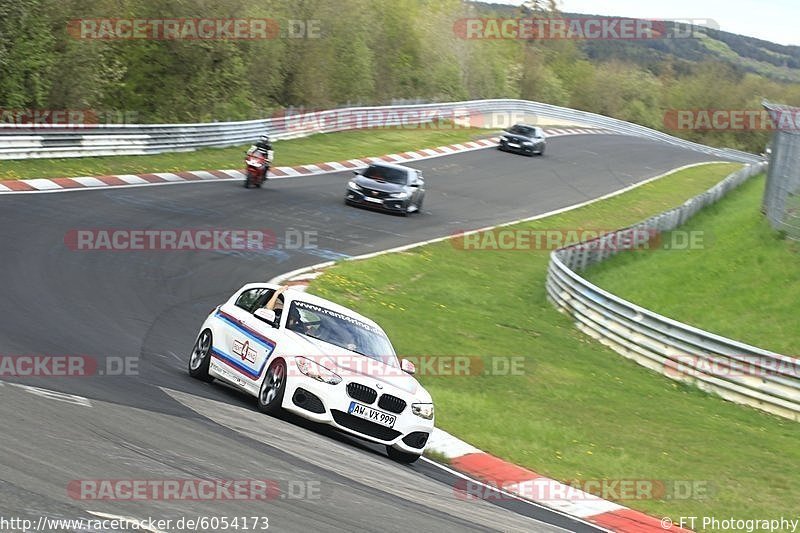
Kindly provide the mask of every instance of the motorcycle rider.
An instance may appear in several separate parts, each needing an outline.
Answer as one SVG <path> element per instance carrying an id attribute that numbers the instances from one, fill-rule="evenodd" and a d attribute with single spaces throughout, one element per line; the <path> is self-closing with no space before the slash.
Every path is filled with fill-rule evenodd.
<path id="1" fill-rule="evenodd" d="M 274 152 L 270 139 L 268 135 L 262 135 L 259 139 L 247 152 L 247 157 L 255 154 L 260 155 L 266 159 L 266 163 L 261 171 L 260 181 L 255 185 L 260 187 L 260 183 L 264 181 L 271 166 Z M 245 182 L 245 187 L 249 187 L 250 183 L 249 177 Z"/>
<path id="2" fill-rule="evenodd" d="M 255 145 L 251 146 L 247 153 L 249 155 L 256 151 L 260 152 L 265 155 L 268 160 L 272 161 L 273 149 L 270 139 L 268 135 L 262 135 L 256 143 Z"/>

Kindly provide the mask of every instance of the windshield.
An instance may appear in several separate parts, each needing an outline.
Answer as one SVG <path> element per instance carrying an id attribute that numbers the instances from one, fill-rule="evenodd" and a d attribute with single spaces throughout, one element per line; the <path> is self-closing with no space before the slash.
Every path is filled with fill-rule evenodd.
<path id="1" fill-rule="evenodd" d="M 372 165 L 363 172 L 364 176 L 370 178 L 395 184 L 399 184 L 403 185 L 407 183 L 407 174 L 406 170 L 376 165 Z"/>
<path id="2" fill-rule="evenodd" d="M 533 137 L 537 136 L 536 133 L 536 129 L 532 127 L 516 125 L 509 130 L 510 133 L 515 134 L 522 135 L 528 137 Z"/>
<path id="3" fill-rule="evenodd" d="M 399 367 L 398 361 L 391 343 L 382 330 L 351 316 L 303 301 L 294 301 L 291 305 L 289 314 L 287 319 L 286 328 L 306 336 L 320 340 L 360 354 L 382 362 L 390 366 Z"/>

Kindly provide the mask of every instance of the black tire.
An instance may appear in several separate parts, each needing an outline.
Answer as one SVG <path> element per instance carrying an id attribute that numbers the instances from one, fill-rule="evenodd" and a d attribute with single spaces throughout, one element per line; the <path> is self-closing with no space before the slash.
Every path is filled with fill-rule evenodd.
<path id="1" fill-rule="evenodd" d="M 250 179 L 251 178 L 247 177 L 244 182 L 244 188 L 250 189 Z"/>
<path id="2" fill-rule="evenodd" d="M 424 194 L 420 199 L 417 205 L 417 209 L 416 213 L 421 214 L 424 200 Z"/>
<path id="3" fill-rule="evenodd" d="M 269 367 L 260 387 L 257 400 L 259 410 L 265 413 L 274 415 L 281 411 L 281 406 L 285 392 L 287 375 L 286 368 L 286 362 L 282 359 L 276 359 Z"/>
<path id="4" fill-rule="evenodd" d="M 391 446 L 387 446 L 387 453 L 390 458 L 395 461 L 404 464 L 409 464 L 413 463 L 419 459 L 421 455 L 399 451 Z"/>
<path id="5" fill-rule="evenodd" d="M 189 362 L 189 374 L 194 378 L 207 382 L 211 382 L 215 379 L 208 373 L 211 355 L 211 348 L 213 341 L 212 333 L 209 329 L 205 329 L 199 334 L 191 354 Z"/>
<path id="6" fill-rule="evenodd" d="M 543 145 L 538 154 L 539 156 L 543 156 L 545 152 L 545 145 L 544 147 Z"/>

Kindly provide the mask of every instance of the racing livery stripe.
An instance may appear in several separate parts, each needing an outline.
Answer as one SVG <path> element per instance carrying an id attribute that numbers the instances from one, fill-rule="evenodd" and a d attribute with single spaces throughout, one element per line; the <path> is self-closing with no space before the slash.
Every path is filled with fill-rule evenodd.
<path id="1" fill-rule="evenodd" d="M 242 333 L 266 347 L 270 352 L 275 349 L 276 342 L 270 339 L 244 324 L 240 324 L 234 317 L 219 309 L 214 316 L 222 320 Z"/>
<path id="2" fill-rule="evenodd" d="M 267 357 L 257 373 L 240 362 L 236 359 L 226 354 L 217 348 L 213 347 L 210 349 L 211 355 L 240 373 L 245 374 L 251 381 L 257 381 L 262 374 L 266 365 L 270 358 L 270 356 Z"/>

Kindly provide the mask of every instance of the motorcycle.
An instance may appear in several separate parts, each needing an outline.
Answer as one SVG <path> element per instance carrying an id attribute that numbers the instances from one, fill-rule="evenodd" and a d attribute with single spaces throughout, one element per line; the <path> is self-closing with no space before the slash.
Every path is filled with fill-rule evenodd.
<path id="1" fill-rule="evenodd" d="M 245 159 L 246 169 L 246 177 L 244 187 L 249 188 L 253 186 L 260 188 L 263 183 L 268 179 L 268 172 L 271 166 L 272 150 L 270 150 L 266 153 L 260 150 L 254 148 L 247 151 Z"/>

